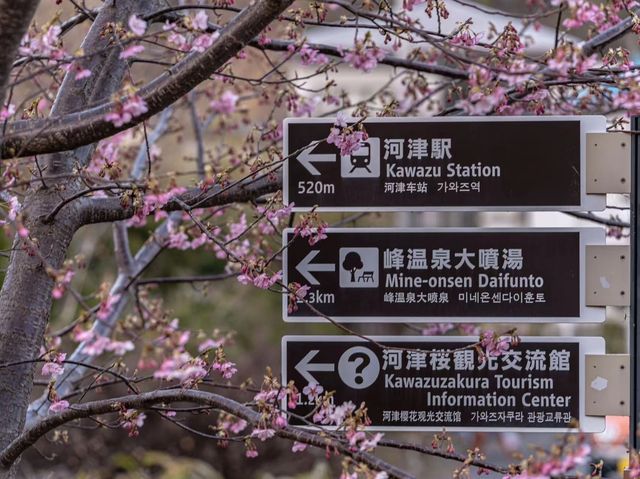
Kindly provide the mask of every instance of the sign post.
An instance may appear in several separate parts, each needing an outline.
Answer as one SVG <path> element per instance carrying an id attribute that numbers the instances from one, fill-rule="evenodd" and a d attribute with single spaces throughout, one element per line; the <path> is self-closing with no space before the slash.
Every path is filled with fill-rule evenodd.
<path id="1" fill-rule="evenodd" d="M 640 117 L 636 116 L 632 118 L 631 127 L 633 131 L 632 138 L 631 160 L 632 180 L 630 208 L 631 216 L 631 276 L 630 280 L 631 290 L 630 315 L 630 361 L 631 367 L 630 410 L 630 432 L 629 443 L 630 453 L 639 451 L 638 423 L 640 419 L 640 399 L 638 389 L 640 385 L 640 369 L 637 362 L 637 358 L 640 351 L 639 303 L 640 297 L 640 284 L 637 280 L 640 273 L 640 235 L 640 190 L 640 164 L 640 138 L 637 133 L 640 129 Z"/>
<path id="2" fill-rule="evenodd" d="M 283 318 L 289 322 L 374 322 L 378 323 L 433 322 L 572 323 L 605 321 L 605 306 L 631 306 L 630 337 L 630 452 L 640 448 L 640 369 L 635 358 L 640 350 L 640 287 L 636 281 L 640 271 L 640 191 L 640 138 L 634 134 L 630 143 L 624 132 L 608 133 L 604 116 L 568 116 L 556 117 L 374 118 L 345 120 L 348 126 L 365 129 L 366 139 L 347 155 L 327 141 L 335 122 L 330 119 L 287 119 L 283 125 L 284 201 L 298 211 L 595 211 L 605 209 L 607 193 L 628 194 L 631 183 L 631 262 L 627 246 L 606 246 L 603 228 L 436 229 L 328 228 L 326 239 L 313 244 L 290 229 L 283 231 L 283 282 L 309 286 L 305 297 L 293 303 L 283 294 Z M 477 339 L 465 337 L 378 337 L 368 341 L 356 337 L 283 337 L 282 352 L 283 382 L 294 380 L 300 389 L 313 382 L 335 392 L 336 402 L 366 403 L 374 430 L 535 431 L 576 431 L 574 418 L 583 432 L 602 431 L 605 414 L 626 413 L 625 371 L 628 358 L 605 355 L 603 338 L 530 337 L 500 357 L 482 357 L 481 350 L 467 347 Z M 301 398 L 291 422 L 312 412 L 316 405 L 312 400 Z M 640 117 L 633 117 L 633 132 L 640 131 Z M 631 143 L 631 170 L 627 160 Z"/>
<path id="3" fill-rule="evenodd" d="M 283 384 L 293 379 L 301 391 L 306 384 L 319 384 L 327 391 L 335 391 L 334 399 L 336 406 L 350 400 L 356 407 L 365 401 L 373 430 L 414 431 L 441 431 L 443 427 L 450 431 L 518 431 L 559 432 L 576 430 L 577 419 L 583 432 L 601 432 L 604 428 L 604 418 L 585 415 L 585 355 L 604 353 L 605 346 L 603 338 L 527 337 L 501 356 L 480 357 L 478 351 L 471 346 L 478 338 L 464 337 L 431 337 L 417 336 L 372 337 L 372 342 L 346 336 L 289 336 L 282 339 L 282 369 Z M 296 424 L 295 417 L 304 417 L 314 410 L 316 402 L 302 394 L 290 423 Z"/>
<path id="4" fill-rule="evenodd" d="M 294 311 L 288 311 L 286 294 L 283 300 L 284 321 L 295 322 L 325 321 L 319 312 L 339 322 L 506 322 L 600 322 L 604 320 L 605 307 L 591 306 L 585 293 L 585 253 L 587 245 L 604 244 L 604 231 L 598 228 L 572 229 L 439 229 L 329 228 L 325 239 L 311 246 L 305 238 L 295 236 L 291 228 L 283 233 L 283 244 L 289 245 L 283 253 L 284 284 L 294 282 L 311 286 L 307 295 Z"/>
<path id="5" fill-rule="evenodd" d="M 284 163 L 284 203 L 294 203 L 294 211 L 305 211 L 317 206 L 317 211 L 403 211 L 468 210 L 515 211 L 534 210 L 589 211 L 602 210 L 605 205 L 605 194 L 587 194 L 587 134 L 605 132 L 606 120 L 603 116 L 567 116 L 553 117 L 370 118 L 362 122 L 369 137 L 358 149 L 348 155 L 341 155 L 339 149 L 325 142 L 334 123 L 330 119 L 287 119 L 284 123 L 284 157 L 291 157 Z"/>

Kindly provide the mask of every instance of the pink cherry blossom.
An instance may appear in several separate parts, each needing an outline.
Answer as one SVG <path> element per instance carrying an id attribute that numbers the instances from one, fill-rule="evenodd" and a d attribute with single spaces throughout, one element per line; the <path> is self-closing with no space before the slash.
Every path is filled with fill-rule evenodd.
<path id="1" fill-rule="evenodd" d="M 15 114 L 16 110 L 16 108 L 14 104 L 10 104 L 8 105 L 4 105 L 0 111 L 0 121 L 4 121 Z"/>
<path id="2" fill-rule="evenodd" d="M 349 155 L 359 148 L 364 140 L 367 138 L 366 133 L 359 130 L 351 132 L 344 133 L 337 128 L 332 128 L 326 142 L 332 144 L 340 148 L 340 154 L 343 156 Z"/>
<path id="3" fill-rule="evenodd" d="M 280 429 L 286 427 L 288 423 L 286 416 L 282 414 L 279 414 L 273 419 L 272 424 L 273 426 Z"/>
<path id="4" fill-rule="evenodd" d="M 324 390 L 322 386 L 316 383 L 311 383 L 303 388 L 303 393 L 307 396 L 310 401 L 314 401 L 321 395 Z"/>
<path id="5" fill-rule="evenodd" d="M 403 0 L 403 8 L 408 11 L 413 11 L 413 8 L 417 5 L 423 4 L 427 0 Z"/>
<path id="6" fill-rule="evenodd" d="M 132 341 L 112 341 L 106 346 L 106 350 L 114 353 L 119 356 L 126 354 L 126 352 L 133 351 L 135 347 Z"/>
<path id="7" fill-rule="evenodd" d="M 120 127 L 130 122 L 135 118 L 147 112 L 148 108 L 144 99 L 135 94 L 128 97 L 122 102 L 117 103 L 115 110 L 110 112 L 105 115 L 105 120 L 113 123 L 115 127 Z"/>
<path id="8" fill-rule="evenodd" d="M 24 56 L 39 56 L 47 58 L 51 60 L 61 60 L 68 56 L 64 50 L 60 46 L 60 41 L 59 36 L 62 31 L 61 26 L 53 24 L 49 27 L 45 33 L 40 36 L 37 35 L 30 37 L 28 32 L 23 38 L 19 49 L 19 53 Z"/>
<path id="9" fill-rule="evenodd" d="M 50 406 L 49 407 L 49 411 L 53 413 L 58 413 L 63 411 L 69 408 L 70 404 L 67 400 L 58 400 L 53 402 L 52 402 Z"/>
<path id="10" fill-rule="evenodd" d="M 136 437 L 139 433 L 138 429 L 142 427 L 146 419 L 146 414 L 132 409 L 128 409 L 122 414 L 122 418 L 121 427 L 124 429 L 129 431 L 129 437 Z"/>
<path id="11" fill-rule="evenodd" d="M 145 48 L 141 45 L 131 45 L 122 51 L 119 56 L 120 59 L 126 59 L 134 56 L 138 54 L 143 52 Z"/>
<path id="12" fill-rule="evenodd" d="M 204 33 L 200 35 L 195 38 L 191 45 L 191 51 L 199 52 L 202 53 L 208 48 L 213 45 L 214 41 L 219 37 L 219 32 L 215 32 L 211 34 Z"/>
<path id="13" fill-rule="evenodd" d="M 254 458 L 259 456 L 258 451 L 255 449 L 247 449 L 245 452 L 245 456 L 248 458 Z"/>
<path id="14" fill-rule="evenodd" d="M 235 363 L 227 361 L 222 362 L 217 362 L 213 364 L 212 369 L 218 371 L 225 379 L 229 379 L 233 377 L 237 372 L 237 368 L 235 367 Z"/>
<path id="15" fill-rule="evenodd" d="M 99 308 L 96 314 L 99 319 L 104 320 L 111 314 L 115 305 L 120 299 L 121 295 L 117 294 L 110 294 L 100 303 Z"/>
<path id="16" fill-rule="evenodd" d="M 254 401 L 259 402 L 265 402 L 267 403 L 274 402 L 276 399 L 279 391 L 272 389 L 268 390 L 262 390 L 254 396 Z"/>
<path id="17" fill-rule="evenodd" d="M 73 331 L 73 340 L 77 342 L 82 342 L 87 341 L 93 338 L 94 334 L 92 330 L 83 330 L 78 327 L 76 327 Z"/>
<path id="18" fill-rule="evenodd" d="M 262 273 L 256 276 L 253 280 L 253 284 L 257 287 L 263 289 L 268 289 L 278 282 L 282 280 L 282 271 L 279 271 L 271 276 L 265 273 Z"/>
<path id="19" fill-rule="evenodd" d="M 52 362 L 48 362 L 43 365 L 41 373 L 44 376 L 51 376 L 56 377 L 60 375 L 64 372 L 64 366 Z"/>
<path id="20" fill-rule="evenodd" d="M 92 73 L 91 70 L 87 69 L 81 69 L 76 72 L 75 76 L 75 80 L 81 80 L 90 77 Z"/>
<path id="21" fill-rule="evenodd" d="M 91 356 L 98 356 L 102 355 L 109 345 L 110 341 L 109 337 L 96 335 L 90 339 L 86 343 L 83 351 L 87 354 Z"/>
<path id="22" fill-rule="evenodd" d="M 238 419 L 230 425 L 229 428 L 232 433 L 237 434 L 241 433 L 247 426 L 248 424 L 245 420 L 241 419 Z"/>
<path id="23" fill-rule="evenodd" d="M 329 63 L 328 57 L 317 50 L 312 48 L 308 44 L 303 44 L 299 51 L 300 57 L 302 61 L 303 65 L 323 65 Z"/>
<path id="24" fill-rule="evenodd" d="M 64 269 L 59 273 L 56 274 L 54 278 L 56 282 L 53 290 L 52 291 L 52 297 L 56 299 L 60 299 L 63 295 L 67 287 L 70 283 L 75 274 L 75 271 L 69 267 L 68 269 L 64 270 Z"/>
<path id="25" fill-rule="evenodd" d="M 308 448 L 307 444 L 296 441 L 294 441 L 294 443 L 291 449 L 291 451 L 295 453 L 304 451 Z"/>
<path id="26" fill-rule="evenodd" d="M 226 90 L 219 99 L 213 100 L 210 104 L 210 106 L 214 112 L 222 114 L 231 114 L 235 112 L 237 103 L 239 98 L 240 97 L 230 90 Z"/>
<path id="27" fill-rule="evenodd" d="M 330 413 L 328 417 L 329 423 L 333 424 L 337 426 L 341 425 L 344 421 L 347 416 L 348 416 L 356 409 L 354 404 L 350 400 L 334 408 Z"/>
<path id="28" fill-rule="evenodd" d="M 382 433 L 376 433 L 373 437 L 364 439 L 360 444 L 359 449 L 360 452 L 369 452 L 376 448 L 379 441 L 382 439 L 383 435 Z"/>
<path id="29" fill-rule="evenodd" d="M 204 353 L 205 351 L 214 350 L 224 345 L 226 339 L 220 339 L 216 340 L 211 338 L 207 338 L 206 340 L 201 343 L 198 347 L 198 353 Z"/>
<path id="30" fill-rule="evenodd" d="M 147 27 L 147 22 L 143 20 L 136 15 L 132 15 L 129 19 L 128 24 L 129 28 L 135 35 L 140 36 L 144 35 Z"/>
<path id="31" fill-rule="evenodd" d="M 204 31 L 208 28 L 208 17 L 205 11 L 201 10 L 195 16 L 192 20 L 192 23 L 193 27 L 199 30 Z"/>
<path id="32" fill-rule="evenodd" d="M 21 205 L 17 197 L 12 195 L 9 199 L 9 207 L 10 207 L 9 211 L 7 215 L 7 219 L 10 221 L 15 221 L 19 212 L 21 208 Z"/>
<path id="33" fill-rule="evenodd" d="M 185 36 L 179 33 L 172 31 L 169 35 L 167 39 L 168 42 L 174 44 L 179 50 L 184 51 L 188 51 L 190 47 L 187 40 Z"/>
<path id="34" fill-rule="evenodd" d="M 503 353 L 510 349 L 511 342 L 509 337 L 499 337 L 494 331 L 489 330 L 481 334 L 480 343 L 486 355 L 496 357 L 501 356 Z"/>
<path id="35" fill-rule="evenodd" d="M 261 441 L 265 441 L 271 438 L 275 435 L 275 430 L 268 428 L 256 428 L 251 432 L 251 437 L 256 437 L 260 439 Z"/>
<path id="36" fill-rule="evenodd" d="M 385 53 L 380 49 L 374 46 L 370 47 L 366 47 L 360 43 L 356 43 L 356 49 L 343 52 L 343 59 L 354 68 L 368 73 L 369 72 L 376 68 L 377 64 L 385 57 Z"/>
<path id="37" fill-rule="evenodd" d="M 288 288 L 290 291 L 288 298 L 288 310 L 289 314 L 290 314 L 298 310 L 298 302 L 304 299 L 310 290 L 310 286 L 306 285 L 301 285 L 298 283 L 293 282 L 288 285 Z"/>
<path id="38" fill-rule="evenodd" d="M 470 30 L 469 26 L 465 26 L 455 35 L 451 38 L 451 43 L 455 45 L 459 45 L 468 47 L 472 47 L 478 44 L 478 43 L 482 37 L 482 33 L 477 34 Z"/>
<path id="39" fill-rule="evenodd" d="M 455 328 L 455 325 L 452 323 L 434 323 L 422 329 L 422 334 L 426 336 L 434 336 L 441 335 L 445 334 Z"/>
<path id="40" fill-rule="evenodd" d="M 147 218 L 151 213 L 162 208 L 173 199 L 186 191 L 186 188 L 182 187 L 175 187 L 163 193 L 155 194 L 149 194 L 144 196 L 142 207 L 137 209 L 133 217 L 127 222 L 129 226 L 143 226 L 146 224 Z"/>
<path id="41" fill-rule="evenodd" d="M 165 359 L 158 370 L 154 374 L 154 378 L 168 380 L 177 380 L 181 383 L 182 387 L 190 388 L 195 385 L 208 374 L 207 365 L 205 361 L 201 358 L 192 358 L 187 352 L 176 353 L 170 358 Z"/>

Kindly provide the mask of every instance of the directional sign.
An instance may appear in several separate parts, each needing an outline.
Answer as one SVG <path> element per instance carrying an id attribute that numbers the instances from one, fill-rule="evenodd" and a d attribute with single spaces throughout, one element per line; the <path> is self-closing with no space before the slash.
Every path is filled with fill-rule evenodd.
<path id="1" fill-rule="evenodd" d="M 585 249 L 587 244 L 604 244 L 604 230 L 597 228 L 571 229 L 484 229 L 480 228 L 440 229 L 329 228 L 325 239 L 311 246 L 307 238 L 296 237 L 290 228 L 283 233 L 283 244 L 288 245 L 283 254 L 284 284 L 293 282 L 310 287 L 306 297 L 297 303 L 295 310 L 289 311 L 289 298 L 283 294 L 284 320 L 291 322 L 325 322 L 324 314 L 339 322 L 468 322 L 604 322 L 605 308 L 585 306 Z"/>
<path id="2" fill-rule="evenodd" d="M 282 339 L 282 373 L 283 383 L 293 380 L 300 391 L 308 384 L 317 383 L 327 391 L 335 391 L 334 401 L 336 405 L 349 401 L 358 406 L 365 401 L 374 430 L 405 431 L 440 431 L 444 427 L 451 431 L 551 431 L 576 430 L 574 420 L 578 420 L 583 432 L 601 432 L 604 428 L 604 417 L 585 416 L 585 354 L 604 354 L 605 344 L 603 338 L 585 337 L 538 337 L 522 338 L 522 342 L 500 357 L 481 357 L 474 348 L 468 346 L 478 341 L 472 337 L 418 337 L 404 336 L 371 338 L 383 347 L 361 339 L 345 336 L 287 336 Z M 316 401 L 302 394 L 296 408 L 291 411 L 298 417 L 312 416 Z M 291 423 L 301 425 L 292 415 Z"/>
<path id="3" fill-rule="evenodd" d="M 602 210 L 605 205 L 604 195 L 586 195 L 586 133 L 605 132 L 606 121 L 604 116 L 564 116 L 560 117 L 369 118 L 362 123 L 369 137 L 354 151 L 344 156 L 336 146 L 325 142 L 333 125 L 333 119 L 287 119 L 284 123 L 284 156 L 290 159 L 284 164 L 284 203 L 295 203 L 294 210 L 303 211 L 318 205 L 318 211 L 354 211 L 513 210 Z"/>

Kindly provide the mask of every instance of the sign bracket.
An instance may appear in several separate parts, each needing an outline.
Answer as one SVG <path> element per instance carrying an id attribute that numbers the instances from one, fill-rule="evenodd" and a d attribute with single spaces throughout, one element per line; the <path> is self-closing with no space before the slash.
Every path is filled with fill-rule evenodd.
<path id="1" fill-rule="evenodd" d="M 629 401 L 630 387 L 628 379 L 630 364 L 630 356 L 626 354 L 586 354 L 585 359 L 586 388 L 585 395 L 585 414 L 592 416 L 604 416 L 611 415 L 622 416 L 629 415 L 630 408 Z"/>
<path id="2" fill-rule="evenodd" d="M 631 141 L 627 133 L 618 132 L 610 133 L 587 133 L 586 164 L 586 193 L 591 194 L 605 194 L 610 193 L 629 194 L 631 190 L 631 176 L 630 151 Z"/>
<path id="3" fill-rule="evenodd" d="M 586 245 L 586 305 L 591 306 L 630 306 L 630 247 L 626 245 Z"/>
<path id="4" fill-rule="evenodd" d="M 640 155 L 640 136 L 632 135 L 630 160 L 632 185 L 631 190 L 630 212 L 631 216 L 631 257 L 630 280 L 633 287 L 631 291 L 630 326 L 630 344 L 629 351 L 633 360 L 631 361 L 630 416 L 629 440 L 630 460 L 634 451 L 638 451 L 639 440 L 638 433 L 638 421 L 640 413 L 640 404 L 638 392 L 638 385 L 640 381 L 640 370 L 637 359 L 640 346 L 640 331 L 638 323 L 638 300 L 640 293 L 640 284 L 637 280 L 640 269 L 640 263 L 638 253 L 640 225 L 640 219 L 638 215 L 638 209 L 640 205 L 640 194 L 638 190 L 640 179 L 640 170 L 638 163 L 638 159 Z M 640 116 L 634 116 L 631 120 L 631 131 L 637 131 L 640 127 Z"/>

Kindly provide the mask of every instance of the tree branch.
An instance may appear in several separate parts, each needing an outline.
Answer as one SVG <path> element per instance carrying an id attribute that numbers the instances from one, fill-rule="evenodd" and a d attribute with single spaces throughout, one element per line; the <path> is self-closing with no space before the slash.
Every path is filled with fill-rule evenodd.
<path id="1" fill-rule="evenodd" d="M 0 107 L 2 106 L 13 62 L 22 38 L 26 33 L 39 1 L 37 0 L 25 0 L 18 2 L 14 0 L 0 0 Z"/>
<path id="2" fill-rule="evenodd" d="M 236 202 L 248 202 L 263 195 L 276 192 L 282 187 L 282 174 L 271 171 L 255 177 L 250 177 L 237 182 L 230 186 L 224 187 L 216 185 L 205 191 L 199 188 L 194 188 L 184 193 L 175 199 L 169 201 L 164 207 L 164 211 L 177 211 L 184 210 L 184 206 L 195 208 L 205 208 L 224 205 Z M 134 207 L 130 205 L 124 206 L 119 198 L 91 198 L 86 200 L 82 208 L 80 220 L 83 225 L 123 220 L 132 217 L 135 213 Z"/>
<path id="3" fill-rule="evenodd" d="M 626 228 L 630 228 L 630 223 L 614 218 L 606 218 L 600 217 L 592 213 L 572 212 L 563 212 L 566 214 L 572 216 L 576 218 L 590 221 L 607 226 L 611 227 Z"/>
<path id="4" fill-rule="evenodd" d="M 467 71 L 439 64 L 431 64 L 424 62 L 402 58 L 387 53 L 378 63 L 394 67 L 399 67 L 421 72 L 434 74 L 454 79 L 468 79 L 469 75 Z M 273 40 L 265 45 L 261 45 L 256 41 L 249 42 L 251 46 L 264 50 L 281 51 L 287 51 L 290 45 L 296 45 L 296 42 L 283 40 Z M 342 58 L 342 54 L 338 48 L 330 45 L 311 43 L 306 43 L 311 48 L 317 50 L 321 53 L 334 57 Z"/>
<path id="5" fill-rule="evenodd" d="M 620 38 L 630 31 L 633 26 L 633 17 L 631 15 L 617 24 L 602 32 L 582 44 L 582 52 L 585 56 L 589 56 L 596 52 L 599 49 Z M 640 8 L 634 9 L 634 14 L 640 12 Z"/>
<path id="6" fill-rule="evenodd" d="M 108 316 L 102 320 L 93 322 L 92 329 L 94 335 L 111 337 L 114 328 L 127 305 L 130 297 L 127 291 L 132 279 L 140 275 L 159 254 L 168 236 L 172 226 L 180 220 L 179 215 L 174 214 L 157 227 L 151 237 L 139 250 L 134 259 L 131 256 L 128 239 L 127 225 L 123 222 L 115 222 L 113 226 L 115 255 L 118 266 L 118 275 L 109 292 L 110 296 L 119 296 Z M 70 360 L 75 360 L 78 364 L 66 369 L 64 373 L 57 381 L 56 388 L 58 393 L 64 397 L 74 391 L 78 384 L 84 377 L 86 368 L 80 364 L 92 364 L 96 357 L 84 352 L 88 342 L 83 342 L 78 345 L 70 356 Z M 149 160 L 147 148 L 157 142 L 166 130 L 173 111 L 169 108 L 164 110 L 157 124 L 151 133 L 140 146 L 132 167 L 132 177 L 138 180 L 142 175 Z M 41 415 L 46 416 L 48 409 L 49 397 L 46 391 L 30 404 L 27 413 L 27 425 L 32 425 Z"/>
<path id="7" fill-rule="evenodd" d="M 259 0 L 247 7 L 222 29 L 219 38 L 202 54 L 192 53 L 141 89 L 138 93 L 147 103 L 148 111 L 118 128 L 105 119 L 105 115 L 116 108 L 115 101 L 79 112 L 43 120 L 18 121 L 10 124 L 5 135 L 0 142 L 0 155 L 4 158 L 70 150 L 96 141 L 132 127 L 151 117 L 176 101 L 221 68 L 290 5 L 293 0 Z"/>
<path id="8" fill-rule="evenodd" d="M 172 390 L 161 390 L 74 405 L 66 410 L 48 417 L 27 428 L 0 453 L 0 466 L 9 469 L 25 450 L 35 444 L 37 440 L 49 432 L 69 422 L 102 414 L 115 413 L 122 409 L 149 409 L 152 405 L 180 402 L 190 402 L 207 406 L 225 411 L 254 425 L 259 424 L 263 416 L 247 406 L 215 393 L 194 390 L 174 389 Z M 344 442 L 326 435 L 315 434 L 304 430 L 288 426 L 276 430 L 276 435 L 283 438 L 300 442 L 324 449 L 331 448 L 377 471 L 386 471 L 390 478 L 403 479 L 412 479 L 412 476 L 371 454 L 351 450 Z"/>

